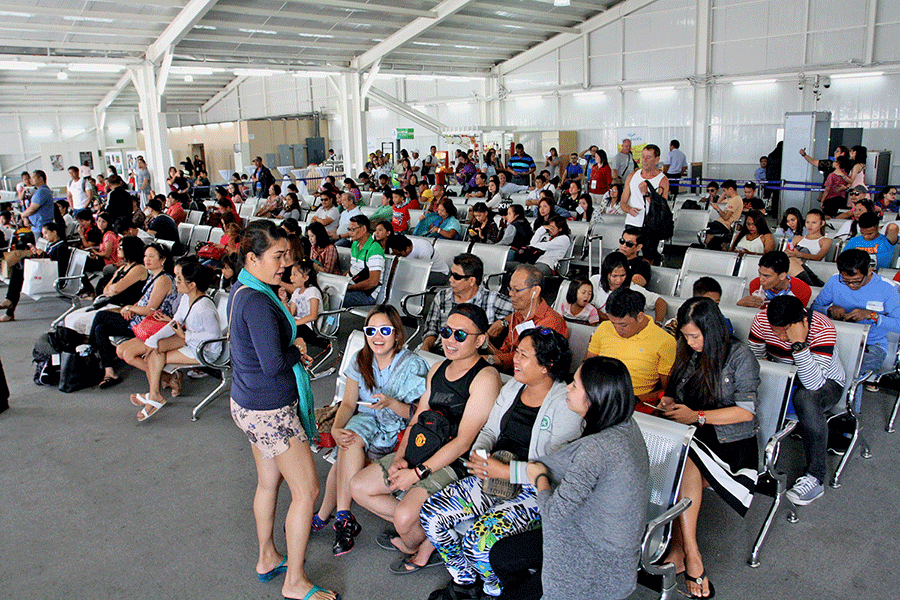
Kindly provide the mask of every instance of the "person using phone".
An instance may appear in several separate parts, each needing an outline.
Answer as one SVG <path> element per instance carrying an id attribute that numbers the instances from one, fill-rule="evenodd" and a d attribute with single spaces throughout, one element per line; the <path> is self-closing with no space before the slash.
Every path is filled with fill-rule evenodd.
<path id="1" fill-rule="evenodd" d="M 677 319 L 679 327 L 675 360 L 665 393 L 658 406 L 661 416 L 685 424 L 696 425 L 684 471 L 680 495 L 691 499 L 691 505 L 674 523 L 672 549 L 665 560 L 674 564 L 678 573 L 684 571 L 688 597 L 695 598 L 713 597 L 714 588 L 705 571 L 697 540 L 698 516 L 704 488 L 710 487 L 743 517 L 746 513 L 752 500 L 757 478 L 756 410 L 758 405 L 759 363 L 748 347 L 731 336 L 718 306 L 709 298 L 695 297 L 687 300 L 679 309 Z"/>
<path id="2" fill-rule="evenodd" d="M 328 476 L 322 503 L 312 522 L 313 532 L 322 529 L 330 519 L 332 512 L 337 508 L 333 554 L 338 557 L 347 553 L 354 547 L 354 539 L 362 530 L 352 512 L 351 479 L 365 467 L 367 459 L 378 459 L 393 451 L 415 408 L 415 402 L 425 392 L 428 367 L 424 360 L 405 348 L 405 330 L 399 312 L 392 306 L 383 304 L 373 308 L 367 316 L 363 329 L 365 344 L 348 363 L 344 395 L 334 419 L 331 433 L 337 445 L 337 456 Z"/>

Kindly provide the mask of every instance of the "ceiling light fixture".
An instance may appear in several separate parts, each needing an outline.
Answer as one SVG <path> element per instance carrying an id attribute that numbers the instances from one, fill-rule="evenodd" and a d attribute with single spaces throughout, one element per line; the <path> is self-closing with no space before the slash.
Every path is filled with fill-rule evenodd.
<path id="1" fill-rule="evenodd" d="M 95 72 L 113 73 L 121 71 L 125 68 L 123 65 L 108 64 L 102 63 L 74 63 L 69 65 L 69 71 L 76 72 Z"/>
<path id="2" fill-rule="evenodd" d="M 567 7 L 571 4 L 570 0 L 554 0 L 554 6 L 557 7 Z"/>
<path id="3" fill-rule="evenodd" d="M 878 71 L 874 72 L 869 72 L 847 73 L 836 74 L 832 75 L 832 79 L 841 79 L 864 78 L 871 78 L 880 77 L 884 75 L 884 71 Z"/>
<path id="4" fill-rule="evenodd" d="M 221 69 L 215 69 L 208 67 L 182 66 L 173 66 L 171 69 L 172 73 L 186 75 L 211 75 L 217 72 L 221 71 Z"/>
<path id="5" fill-rule="evenodd" d="M 63 20 L 75 22 L 92 22 L 109 23 L 113 23 L 115 20 L 108 18 L 104 18 L 81 16 L 63 16 Z"/>
<path id="6" fill-rule="evenodd" d="M 29 13 L 16 12 L 6 11 L 0 11 L 0 16 L 8 17 L 30 18 L 34 16 Z"/>
<path id="7" fill-rule="evenodd" d="M 244 33 L 257 34 L 273 35 L 277 35 L 277 31 L 246 28 L 240 28 L 239 31 Z"/>
<path id="8" fill-rule="evenodd" d="M 58 80 L 67 80 L 68 78 L 68 74 L 63 71 L 59 71 L 56 76 Z"/>
<path id="9" fill-rule="evenodd" d="M 238 76 L 250 76 L 265 77 L 285 74 L 285 70 L 280 70 L 257 68 L 243 68 L 239 69 L 234 69 L 233 73 Z"/>
<path id="10" fill-rule="evenodd" d="M 184 82 L 188 83 L 192 83 L 194 80 L 193 76 L 189 74 L 184 76 Z"/>
<path id="11" fill-rule="evenodd" d="M 47 63 L 27 61 L 22 61 L 4 60 L 0 62 L 0 70 L 27 70 L 32 71 L 45 66 Z"/>

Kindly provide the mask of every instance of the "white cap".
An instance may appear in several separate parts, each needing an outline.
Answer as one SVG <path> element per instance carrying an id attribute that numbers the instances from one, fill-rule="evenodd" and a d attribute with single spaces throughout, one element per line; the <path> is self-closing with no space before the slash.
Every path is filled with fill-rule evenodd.
<path id="1" fill-rule="evenodd" d="M 410 151 L 415 154 L 419 154 L 419 150 L 418 149 L 414 149 Z"/>

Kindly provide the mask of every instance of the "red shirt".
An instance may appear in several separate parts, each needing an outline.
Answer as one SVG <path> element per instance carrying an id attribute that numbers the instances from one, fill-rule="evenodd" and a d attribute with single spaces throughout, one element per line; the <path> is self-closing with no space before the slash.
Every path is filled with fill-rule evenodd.
<path id="1" fill-rule="evenodd" d="M 591 171 L 588 192 L 592 194 L 604 194 L 608 191 L 612 181 L 612 173 L 611 168 L 607 165 L 602 167 L 595 165 Z"/>
<path id="2" fill-rule="evenodd" d="M 790 279 L 790 286 L 789 293 L 799 299 L 805 307 L 809 304 L 811 297 L 811 290 L 808 284 L 807 284 L 795 276 Z M 760 283 L 759 276 L 751 281 L 750 286 L 750 293 L 753 294 L 760 288 Z"/>
<path id="3" fill-rule="evenodd" d="M 523 323 L 523 316 L 517 311 L 513 311 L 505 339 L 496 356 L 496 366 L 502 370 L 510 372 L 513 365 L 513 354 L 519 339 L 519 333 L 516 328 Z M 530 318 L 535 327 L 547 327 L 568 338 L 568 329 L 565 319 L 548 305 L 542 298 L 540 304 Z"/>
<path id="4" fill-rule="evenodd" d="M 180 224 L 184 222 L 186 218 L 186 213 L 182 206 L 178 201 L 174 205 L 166 209 L 166 214 L 172 218 L 176 223 L 176 224 Z"/>

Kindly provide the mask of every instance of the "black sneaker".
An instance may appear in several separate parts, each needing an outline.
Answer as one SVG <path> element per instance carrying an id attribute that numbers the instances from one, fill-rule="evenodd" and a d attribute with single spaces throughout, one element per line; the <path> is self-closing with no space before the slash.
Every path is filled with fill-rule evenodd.
<path id="1" fill-rule="evenodd" d="M 333 552 L 334 556 L 341 556 L 351 551 L 354 545 L 354 538 L 361 532 L 362 528 L 353 516 L 348 519 L 337 521 L 334 526 L 335 532 L 335 541 L 333 545 Z"/>

